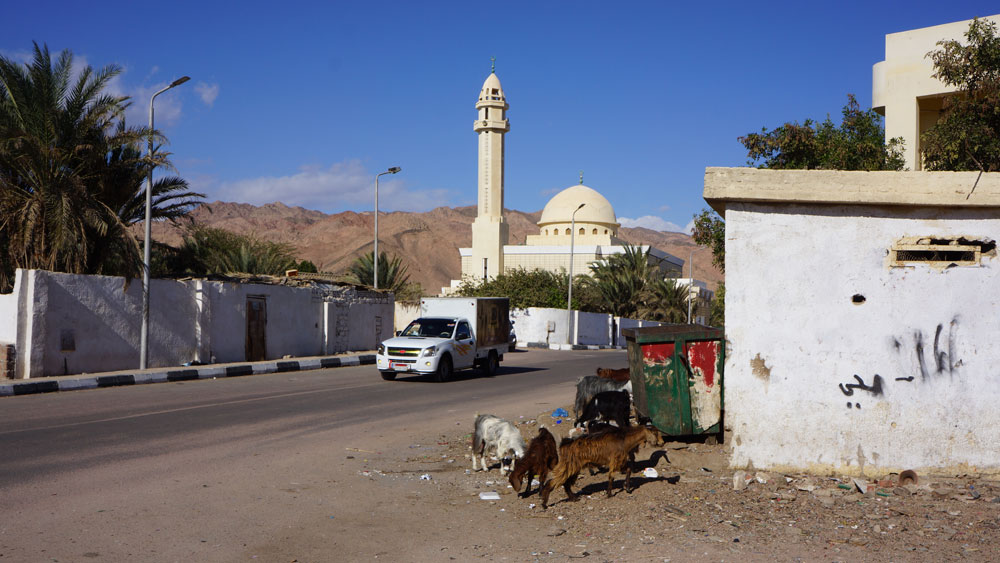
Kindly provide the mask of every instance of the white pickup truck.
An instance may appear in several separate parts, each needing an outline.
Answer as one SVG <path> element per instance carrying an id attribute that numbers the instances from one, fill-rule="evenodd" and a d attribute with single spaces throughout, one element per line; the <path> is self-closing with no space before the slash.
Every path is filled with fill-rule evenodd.
<path id="1" fill-rule="evenodd" d="M 477 367 L 486 375 L 491 376 L 495 374 L 504 352 L 509 350 L 509 298 L 451 298 L 426 298 L 421 300 L 421 316 L 413 321 L 397 336 L 379 344 L 376 357 L 377 367 L 383 379 L 394 380 L 398 374 L 432 374 L 438 382 L 449 380 L 455 370 Z"/>

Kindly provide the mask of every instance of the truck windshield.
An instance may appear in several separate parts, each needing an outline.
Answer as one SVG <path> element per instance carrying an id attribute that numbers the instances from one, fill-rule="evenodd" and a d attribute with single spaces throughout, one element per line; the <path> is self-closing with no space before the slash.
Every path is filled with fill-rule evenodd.
<path id="1" fill-rule="evenodd" d="M 448 338 L 452 335 L 455 325 L 455 321 L 444 319 L 432 319 L 420 318 L 411 322 L 401 334 L 403 336 L 436 337 Z"/>

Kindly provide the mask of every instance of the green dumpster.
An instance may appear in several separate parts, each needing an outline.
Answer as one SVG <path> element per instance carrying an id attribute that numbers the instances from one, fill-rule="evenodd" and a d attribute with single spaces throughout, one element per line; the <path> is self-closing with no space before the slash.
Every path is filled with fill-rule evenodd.
<path id="1" fill-rule="evenodd" d="M 723 404 L 723 374 L 725 343 L 723 330 L 690 324 L 623 329 L 627 344 L 628 361 L 633 389 L 633 400 L 638 416 L 648 420 L 665 435 L 678 436 L 721 433 L 722 428 Z"/>

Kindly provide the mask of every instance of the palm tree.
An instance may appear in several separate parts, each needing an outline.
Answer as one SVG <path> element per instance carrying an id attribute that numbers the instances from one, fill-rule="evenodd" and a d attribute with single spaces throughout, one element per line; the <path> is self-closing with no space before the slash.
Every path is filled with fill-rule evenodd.
<path id="1" fill-rule="evenodd" d="M 183 241 L 177 252 L 176 262 L 170 266 L 175 273 L 185 273 L 193 275 L 245 273 L 250 274 L 281 275 L 287 270 L 295 268 L 298 263 L 294 255 L 295 248 L 288 244 L 260 240 L 254 236 L 234 233 L 223 229 L 193 225 L 188 228 Z"/>
<path id="2" fill-rule="evenodd" d="M 642 299 L 641 295 L 651 279 L 658 275 L 659 269 L 649 264 L 649 250 L 643 250 L 637 246 L 625 245 L 623 253 L 610 256 L 606 259 L 590 265 L 590 277 L 582 277 L 579 283 L 601 296 L 603 312 L 618 316 L 631 317 L 637 314 L 638 306 Z"/>
<path id="3" fill-rule="evenodd" d="M 129 98 L 102 94 L 110 81 L 122 71 L 116 64 L 96 71 L 87 65 L 74 80 L 72 76 L 72 54 L 64 49 L 54 62 L 47 48 L 34 44 L 33 60 L 22 66 L 0 55 L 0 258 L 0 288 L 9 288 L 14 268 L 37 268 L 75 273 L 104 273 L 135 277 L 141 272 L 142 260 L 138 242 L 129 227 L 142 218 L 131 212 L 130 201 L 145 198 L 143 180 L 151 167 L 170 165 L 164 152 L 150 158 L 141 156 L 142 143 L 150 138 L 162 144 L 163 136 L 151 129 L 125 126 L 122 119 Z M 153 216 L 171 218 L 190 209 L 202 195 L 187 191 L 186 182 L 167 179 L 161 183 Z"/>
<path id="4" fill-rule="evenodd" d="M 669 323 L 680 323 L 686 321 L 688 297 L 689 292 L 687 287 L 676 283 L 673 279 L 652 279 L 642 291 L 642 300 L 638 308 L 638 315 L 644 319 Z"/>
<path id="5" fill-rule="evenodd" d="M 378 277 L 380 288 L 389 289 L 397 293 L 401 292 L 408 282 L 409 278 L 407 273 L 408 267 L 404 265 L 398 255 L 389 260 L 384 252 L 379 252 Z M 370 252 L 358 257 L 348 269 L 346 273 L 349 280 L 360 285 L 374 286 L 374 252 Z"/>

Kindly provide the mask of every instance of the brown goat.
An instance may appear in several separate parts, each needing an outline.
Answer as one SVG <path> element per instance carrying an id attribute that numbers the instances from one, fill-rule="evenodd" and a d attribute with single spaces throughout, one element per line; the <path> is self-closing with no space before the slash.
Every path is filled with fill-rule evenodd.
<path id="1" fill-rule="evenodd" d="M 558 461 L 557 446 L 553 436 L 545 427 L 540 427 L 537 436 L 532 439 L 523 458 L 517 459 L 512 472 L 509 477 L 510 484 L 523 498 L 530 495 L 531 485 L 533 478 L 537 477 L 540 483 L 544 483 L 549 471 L 555 467 Z M 522 480 L 526 481 L 525 489 L 522 495 L 520 492 Z"/>
<path id="2" fill-rule="evenodd" d="M 568 500 L 575 501 L 579 497 L 570 490 L 582 469 L 594 466 L 607 467 L 609 471 L 607 494 L 610 498 L 615 473 L 624 473 L 625 477 L 623 487 L 627 492 L 631 493 L 630 480 L 632 467 L 629 459 L 642 444 L 651 442 L 655 444 L 660 444 L 660 435 L 655 429 L 643 426 L 635 426 L 624 429 L 612 428 L 598 433 L 586 435 L 576 439 L 563 439 L 559 449 L 559 461 L 553 472 L 553 477 L 543 485 L 541 492 L 542 506 L 547 509 L 548 497 L 554 489 L 562 484 L 567 494 Z"/>
<path id="3" fill-rule="evenodd" d="M 630 373 L 629 368 L 614 369 L 610 368 L 597 368 L 596 373 L 597 376 L 602 378 L 609 379 L 614 381 L 623 382 L 629 381 L 630 377 Z"/>

